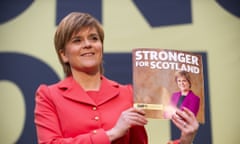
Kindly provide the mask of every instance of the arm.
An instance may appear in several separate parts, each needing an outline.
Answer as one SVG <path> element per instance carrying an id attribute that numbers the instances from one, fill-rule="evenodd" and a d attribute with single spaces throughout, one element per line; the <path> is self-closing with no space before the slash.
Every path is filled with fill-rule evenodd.
<path id="1" fill-rule="evenodd" d="M 198 112 L 199 111 L 200 105 L 200 98 L 197 96 L 196 96 L 193 102 L 191 103 L 193 103 L 192 110 L 191 110 L 194 114 L 196 117 Z"/>
<path id="2" fill-rule="evenodd" d="M 183 101 L 182 107 L 186 107 L 187 108 L 193 112 L 196 117 L 198 112 L 199 111 L 200 105 L 200 97 L 195 95 L 192 91 L 190 91 L 186 98 L 187 99 Z"/>
<path id="3" fill-rule="evenodd" d="M 106 132 L 109 137 L 111 142 L 122 137 L 123 136 L 129 131 L 130 131 L 130 139 L 131 143 L 146 144 L 147 142 L 147 136 L 144 128 L 143 125 L 147 124 L 147 121 L 145 117 L 144 116 L 144 111 L 139 109 L 133 108 L 129 108 L 121 114 L 117 122 L 113 128 Z"/>
<path id="4" fill-rule="evenodd" d="M 61 128 L 60 122 L 56 108 L 56 106 L 52 97 L 48 87 L 44 85 L 41 85 L 37 91 L 36 94 L 35 118 L 35 122 L 37 131 L 38 143 L 41 144 L 70 144 L 68 143 L 75 144 L 80 144 L 78 143 L 85 144 L 110 144 L 110 143 L 109 139 L 104 130 L 100 128 L 95 131 L 89 131 L 89 133 L 81 134 L 71 137 L 64 137 Z"/>

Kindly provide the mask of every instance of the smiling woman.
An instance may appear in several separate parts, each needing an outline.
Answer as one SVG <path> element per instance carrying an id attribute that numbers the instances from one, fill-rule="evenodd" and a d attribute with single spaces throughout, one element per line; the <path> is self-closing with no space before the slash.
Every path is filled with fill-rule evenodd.
<path id="1" fill-rule="evenodd" d="M 103 59 L 103 45 L 104 35 L 103 30 L 99 22 L 89 14 L 73 12 L 66 16 L 60 23 L 55 34 L 55 48 L 59 59 L 65 72 L 66 78 L 61 81 L 51 85 L 47 85 L 43 84 L 38 87 L 36 94 L 35 121 L 38 139 L 38 143 L 42 144 L 47 143 L 54 143 L 109 144 L 148 144 L 148 138 L 144 126 L 148 123 L 144 109 L 133 108 L 133 91 L 131 85 L 123 85 L 109 79 L 104 76 L 102 63 Z M 180 130 L 185 132 L 180 139 L 181 143 L 188 143 L 192 141 L 198 129 L 198 123 L 194 115 L 189 110 L 185 109 L 176 113 L 179 117 L 173 117 L 174 124 L 178 126 Z M 188 123 L 188 128 L 180 126 L 183 123 Z"/>
<path id="2" fill-rule="evenodd" d="M 55 34 L 55 48 L 59 59 L 65 72 L 66 78 L 55 84 L 49 86 L 44 84 L 39 87 L 36 93 L 35 122 L 37 130 L 38 139 L 38 143 L 72 143 L 95 144 L 99 143 L 110 144 L 118 143 L 125 144 L 134 143 L 143 144 L 147 143 L 147 136 L 144 126 L 147 122 L 143 110 L 132 108 L 133 102 L 132 91 L 132 87 L 128 85 L 122 85 L 106 78 L 103 74 L 103 68 L 102 64 L 103 58 L 103 45 L 104 35 L 103 30 L 99 22 L 93 17 L 88 14 L 74 12 L 66 16 L 60 23 Z"/>
<path id="3" fill-rule="evenodd" d="M 175 81 L 179 89 L 179 91 L 172 94 L 171 101 L 171 105 L 175 107 L 181 108 L 185 107 L 192 111 L 193 112 L 196 117 L 199 110 L 200 104 L 200 100 L 199 96 L 196 95 L 191 89 L 192 85 L 191 78 L 189 73 L 185 71 L 177 71 L 175 75 Z"/>

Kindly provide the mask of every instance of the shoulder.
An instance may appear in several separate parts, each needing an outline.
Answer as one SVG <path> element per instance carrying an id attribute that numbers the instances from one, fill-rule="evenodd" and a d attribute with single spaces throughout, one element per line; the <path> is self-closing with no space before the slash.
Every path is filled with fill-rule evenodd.
<path id="1" fill-rule="evenodd" d="M 180 91 L 172 93 L 172 97 L 179 97 L 181 94 L 181 92 Z"/>
<path id="2" fill-rule="evenodd" d="M 196 95 L 193 91 L 190 91 L 188 95 L 186 96 L 189 98 L 196 101 L 200 101 L 200 97 Z"/>
<path id="3" fill-rule="evenodd" d="M 42 84 L 37 88 L 37 92 L 45 92 L 51 90 L 49 89 L 54 89 L 58 87 L 61 82 L 56 82 L 58 83 L 50 84 Z"/>
<path id="4" fill-rule="evenodd" d="M 59 91 L 61 89 L 62 89 L 66 88 L 70 86 L 69 84 L 71 80 L 71 78 L 66 78 L 56 83 L 50 84 L 42 84 L 37 88 L 36 92 L 36 96 L 48 96 L 48 98 L 51 94 L 51 93 Z"/>
<path id="5" fill-rule="evenodd" d="M 59 89 L 63 88 L 67 88 L 72 85 L 70 84 L 73 83 L 73 79 L 70 75 L 70 77 L 67 77 L 62 80 L 52 84 L 41 84 L 38 89 L 52 89 L 61 88 Z"/>
<path id="6" fill-rule="evenodd" d="M 198 96 L 191 90 L 188 95 L 192 97 L 199 98 L 199 96 Z"/>
<path id="7" fill-rule="evenodd" d="M 119 90 L 123 90 L 132 91 L 133 87 L 132 89 L 132 84 L 122 84 L 114 80 L 108 79 L 107 77 L 103 76 L 102 77 L 103 81 L 106 81 L 104 82 L 105 86 L 106 84 L 112 87 L 118 88 Z"/>

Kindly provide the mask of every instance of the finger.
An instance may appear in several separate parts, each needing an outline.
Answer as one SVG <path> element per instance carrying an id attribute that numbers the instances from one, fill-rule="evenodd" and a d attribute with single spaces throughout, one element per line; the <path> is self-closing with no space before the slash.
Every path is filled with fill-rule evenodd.
<path id="1" fill-rule="evenodd" d="M 196 117 L 193 112 L 186 108 L 183 109 L 186 114 L 187 114 L 189 119 L 187 119 L 189 124 L 190 124 L 193 129 L 198 129 L 199 125 L 198 121 Z"/>
<path id="2" fill-rule="evenodd" d="M 129 112 L 128 115 L 134 117 L 139 117 L 137 118 L 145 121 L 146 121 L 145 115 L 145 111 L 140 109 L 135 108 L 131 108 L 130 110 L 129 108 Z"/>
<path id="3" fill-rule="evenodd" d="M 133 111 L 131 112 L 125 113 L 125 117 L 127 122 L 131 125 L 146 125 L 148 121 L 147 120 L 144 116 L 134 111 L 133 113 Z"/>
<path id="4" fill-rule="evenodd" d="M 185 115 L 185 112 L 181 110 L 177 110 L 175 114 L 175 117 L 182 121 L 185 121 L 187 118 L 188 117 L 186 113 Z"/>
<path id="5" fill-rule="evenodd" d="M 178 111 L 175 116 L 173 120 L 174 124 L 180 129 L 183 131 L 188 132 L 193 132 L 197 130 L 199 126 L 199 124 L 195 116 L 191 111 L 186 108 L 185 107 L 182 111 Z"/>
<path id="6" fill-rule="evenodd" d="M 143 126 L 147 124 L 147 121 L 140 119 L 134 119 L 132 122 L 132 126 L 136 125 L 141 126 Z"/>
<path id="7" fill-rule="evenodd" d="M 135 108 L 131 108 L 131 111 L 134 112 L 138 113 L 142 115 L 145 115 L 145 111 L 143 109 Z"/>
<path id="8" fill-rule="evenodd" d="M 184 116 L 185 120 L 187 123 L 193 125 L 191 124 L 198 123 L 197 119 L 193 112 L 190 110 L 186 108 L 183 108 L 183 112 L 185 116 L 185 118 Z"/>
<path id="9" fill-rule="evenodd" d="M 133 113 L 132 116 L 133 120 L 137 122 L 142 124 L 146 124 L 147 123 L 147 119 L 142 115 L 138 113 Z"/>
<path id="10" fill-rule="evenodd" d="M 192 119 L 195 119 L 195 115 L 188 109 L 186 108 L 181 109 L 183 110 L 177 110 L 176 113 L 179 117 L 188 123 L 194 120 Z"/>
<path id="11" fill-rule="evenodd" d="M 183 111 L 189 116 L 191 117 L 195 117 L 195 116 L 192 111 L 185 107 L 183 107 Z"/>
<path id="12" fill-rule="evenodd" d="M 123 112 L 121 118 L 122 116 L 122 118 L 126 123 L 126 124 L 131 126 L 134 125 L 142 125 L 142 126 L 147 124 L 147 120 L 143 115 L 138 113 L 139 112 L 133 109 L 129 109 Z"/>
<path id="13" fill-rule="evenodd" d="M 186 127 L 186 124 L 184 120 L 175 114 L 174 116 L 173 114 L 172 121 L 180 130 L 183 130 L 185 124 Z"/>

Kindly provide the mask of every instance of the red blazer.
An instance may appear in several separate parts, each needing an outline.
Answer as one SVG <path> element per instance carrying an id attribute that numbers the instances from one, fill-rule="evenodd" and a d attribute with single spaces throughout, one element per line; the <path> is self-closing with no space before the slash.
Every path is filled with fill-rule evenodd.
<path id="1" fill-rule="evenodd" d="M 109 80 L 102 76 L 102 81 L 100 90 L 91 97 L 79 86 L 71 76 L 53 85 L 48 86 L 46 85 L 41 85 L 37 90 L 36 95 L 35 118 L 36 130 L 37 128 L 38 143 L 43 144 L 57 143 L 66 144 L 110 144 L 109 138 L 107 136 L 105 131 L 110 129 L 114 126 L 122 111 L 123 111 L 133 106 L 133 96 L 132 87 L 129 85 L 125 86 Z M 112 144 L 147 144 L 147 136 L 144 127 L 132 127 L 125 136 L 113 142 Z"/>

